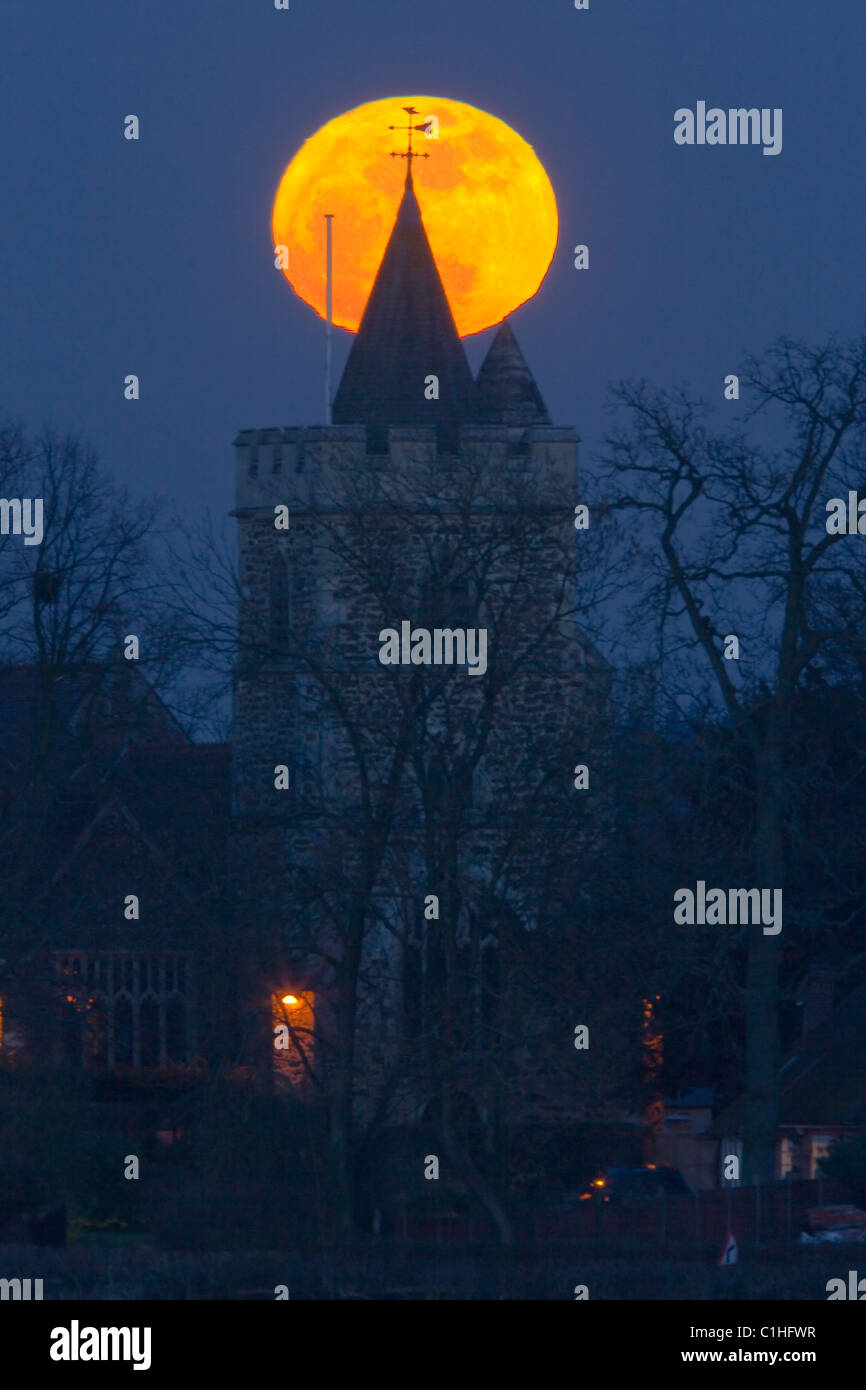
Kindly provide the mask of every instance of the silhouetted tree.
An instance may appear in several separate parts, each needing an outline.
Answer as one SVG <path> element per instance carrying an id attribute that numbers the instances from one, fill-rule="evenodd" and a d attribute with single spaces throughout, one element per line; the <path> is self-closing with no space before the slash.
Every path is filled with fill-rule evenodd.
<path id="1" fill-rule="evenodd" d="M 761 887 L 782 888 L 787 882 L 786 817 L 798 771 L 792 722 L 797 696 L 808 672 L 834 650 L 834 659 L 862 663 L 866 633 L 866 568 L 860 538 L 827 532 L 827 502 L 856 488 L 866 495 L 863 446 L 866 421 L 866 339 L 811 348 L 783 338 L 760 360 L 750 357 L 740 375 L 742 396 L 765 427 L 760 439 L 735 430 L 713 431 L 707 408 L 684 393 L 624 382 L 612 394 L 624 421 L 608 441 L 606 458 L 619 479 L 616 506 L 637 514 L 627 539 L 639 584 L 639 609 L 654 615 L 660 640 L 659 663 L 680 673 L 684 690 L 694 691 L 708 672 L 732 729 L 753 760 L 754 782 L 741 788 L 744 820 L 751 826 L 752 869 Z M 746 1067 L 745 1172 L 750 1178 L 772 1178 L 778 1112 L 779 1030 L 779 967 L 784 936 L 765 935 L 760 925 L 749 929 L 745 987 Z M 740 640 L 740 663 L 725 659 L 723 637 L 732 633 Z"/>

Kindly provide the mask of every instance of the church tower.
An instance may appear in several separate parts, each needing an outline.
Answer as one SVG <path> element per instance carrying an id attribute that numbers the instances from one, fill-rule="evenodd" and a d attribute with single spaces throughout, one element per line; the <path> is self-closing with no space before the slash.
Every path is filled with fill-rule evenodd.
<path id="1" fill-rule="evenodd" d="M 441 948 L 424 946 L 416 909 L 443 879 L 452 879 L 467 921 L 473 892 L 481 893 L 495 831 L 494 807 L 514 804 L 514 772 L 540 730 L 561 739 L 565 781 L 572 715 L 595 657 L 565 615 L 573 565 L 578 440 L 574 428 L 554 425 L 507 319 L 500 325 L 477 377 L 473 378 L 425 231 L 410 162 L 397 217 L 333 402 L 333 424 L 243 429 L 235 439 L 240 585 L 232 744 L 234 867 L 242 939 L 257 952 L 258 968 L 245 985 L 252 1012 L 266 991 L 315 998 L 315 1032 L 331 1030 L 331 1044 L 316 1055 L 323 1068 L 337 1066 L 329 998 L 363 1012 L 372 998 L 383 1013 L 370 1021 L 371 1048 L 354 1053 L 373 1069 L 387 1066 L 384 1049 L 400 1041 L 405 1000 Z M 380 660 L 380 633 L 405 621 L 487 634 L 489 668 L 474 680 L 468 671 L 439 672 L 419 672 L 411 694 Z M 446 870 L 437 847 L 451 805 L 467 815 L 459 875 Z M 479 758 L 459 741 L 492 702 L 496 690 L 498 716 Z M 419 965 L 409 981 L 409 946 L 417 946 Z M 349 985 L 340 973 L 347 958 L 355 961 Z M 353 937 L 355 913 L 368 915 Z M 519 564 L 508 558 L 525 541 Z"/>
<path id="2" fill-rule="evenodd" d="M 459 460 L 461 449 L 484 447 L 485 455 L 506 470 L 532 475 L 539 499 L 570 516 L 577 497 L 577 434 L 571 426 L 554 426 L 507 318 L 498 328 L 475 382 L 425 233 L 410 169 L 395 224 L 334 399 L 333 424 L 242 429 L 234 440 L 241 593 L 238 634 L 241 656 L 235 693 L 233 796 L 236 816 L 268 816 L 272 808 L 272 763 L 280 746 L 296 758 L 315 757 L 313 731 L 297 726 L 304 706 L 303 681 L 288 655 L 290 632 L 309 640 L 317 630 L 326 631 L 335 615 L 327 577 L 313 568 L 303 540 L 310 517 L 340 501 L 334 491 L 342 477 L 365 471 L 394 479 L 435 466 L 436 456 Z M 289 528 L 279 528 L 276 508 L 289 507 Z M 438 397 L 431 398 L 424 384 L 431 375 L 438 379 Z M 256 672 L 252 687 L 246 683 L 250 660 Z"/>

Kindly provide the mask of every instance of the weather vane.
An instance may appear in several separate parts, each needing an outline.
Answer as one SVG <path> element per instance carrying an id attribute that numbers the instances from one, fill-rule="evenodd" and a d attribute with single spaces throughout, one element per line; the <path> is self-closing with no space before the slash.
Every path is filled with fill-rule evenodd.
<path id="1" fill-rule="evenodd" d="M 409 161 L 408 171 L 411 175 L 411 160 L 421 157 L 426 158 L 430 156 L 427 152 L 419 153 L 412 150 L 412 136 L 413 130 L 427 132 L 427 122 L 400 127 L 392 125 L 387 128 L 391 130 L 404 130 L 408 132 L 408 147 L 406 152 L 391 151 L 391 157 L 405 158 Z M 410 116 L 419 114 L 416 108 L 411 106 L 402 108 Z"/>

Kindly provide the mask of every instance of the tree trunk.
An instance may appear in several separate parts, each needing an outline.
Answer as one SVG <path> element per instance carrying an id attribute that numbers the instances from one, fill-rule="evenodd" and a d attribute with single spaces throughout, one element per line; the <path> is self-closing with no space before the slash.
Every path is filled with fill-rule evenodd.
<path id="1" fill-rule="evenodd" d="M 363 940 L 363 913 L 359 912 L 350 924 L 343 963 L 343 977 L 340 983 L 337 1022 L 336 1065 L 330 1104 L 329 1162 L 331 1186 L 334 1242 L 342 1250 L 353 1243 L 355 1235 L 354 1202 L 354 1078 L 357 1017 L 357 986 Z"/>
<path id="2" fill-rule="evenodd" d="M 330 1183 L 332 1202 L 331 1214 L 332 1218 L 331 1227 L 332 1243 L 339 1250 L 344 1250 L 351 1245 L 354 1238 L 354 1223 L 351 1163 L 351 1141 L 345 1121 L 344 1108 L 339 1093 L 331 1107 L 330 1120 L 329 1155 Z"/>
<path id="3" fill-rule="evenodd" d="M 750 927 L 745 1000 L 746 1036 L 746 1097 L 743 1132 L 744 1142 L 744 1175 L 746 1182 L 769 1182 L 775 1178 L 775 1155 L 778 1136 L 780 1047 L 778 1009 L 778 987 L 781 933 L 767 936 L 760 923 Z M 777 739 L 772 732 L 758 756 L 755 863 L 758 888 L 784 888 L 784 765 Z"/>
<path id="4" fill-rule="evenodd" d="M 493 1220 L 502 1246 L 509 1247 L 514 1245 L 514 1233 L 511 1221 L 493 1186 L 473 1162 L 469 1154 L 457 1138 L 451 1119 L 449 1103 L 445 1101 L 442 1107 L 442 1135 L 443 1147 L 450 1164 L 475 1195 Z"/>

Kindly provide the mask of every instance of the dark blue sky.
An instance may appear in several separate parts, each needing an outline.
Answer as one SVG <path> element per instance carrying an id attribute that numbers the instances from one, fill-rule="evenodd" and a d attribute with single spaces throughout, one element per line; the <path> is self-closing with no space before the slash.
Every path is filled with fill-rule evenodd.
<path id="1" fill-rule="evenodd" d="M 832 331 L 846 336 L 862 327 L 866 138 L 862 111 L 864 18 L 860 0 L 732 0 L 716 4 L 686 0 L 592 0 L 586 13 L 563 0 L 292 0 L 289 12 L 276 12 L 270 0 L 152 0 L 138 6 L 110 0 L 7 0 L 0 20 L 3 309 L 0 407 L 28 420 L 84 430 L 118 479 L 175 497 L 184 510 L 228 510 L 233 496 L 231 441 L 239 427 L 321 422 L 323 325 L 273 268 L 268 216 L 279 175 L 303 140 L 337 113 L 371 99 L 410 92 L 457 97 L 498 115 L 532 143 L 551 177 L 560 207 L 560 243 L 547 281 L 512 321 L 556 422 L 579 427 L 587 465 L 604 424 L 601 406 L 609 379 L 642 374 L 662 384 L 684 379 L 721 400 L 721 381 L 745 350 L 759 350 L 781 332 L 816 340 Z M 680 148 L 673 143 L 674 110 L 703 100 L 721 106 L 783 107 L 785 147 L 775 159 L 754 148 Z M 142 377 L 142 401 L 124 402 L 121 382 L 128 371 Z M 141 141 L 122 139 L 122 117 L 131 111 L 142 118 Z M 573 270 L 572 246 L 590 245 L 590 271 Z M 337 331 L 337 368 L 342 368 L 351 335 Z M 490 334 L 466 341 L 474 367 Z"/>

